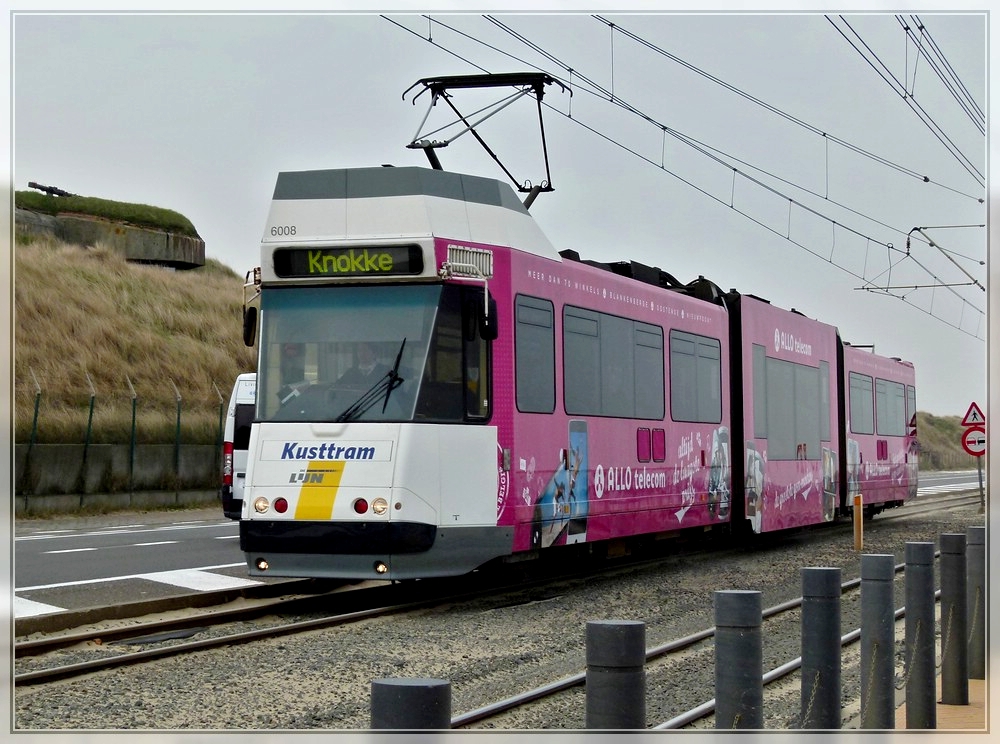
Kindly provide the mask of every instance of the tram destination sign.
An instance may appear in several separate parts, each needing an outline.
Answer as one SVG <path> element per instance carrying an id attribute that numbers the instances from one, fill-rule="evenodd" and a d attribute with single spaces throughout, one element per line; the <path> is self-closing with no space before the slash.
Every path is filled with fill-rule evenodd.
<path id="1" fill-rule="evenodd" d="M 349 277 L 367 276 L 418 275 L 423 271 L 423 257 L 420 245 L 391 246 L 311 247 L 299 248 L 279 248 L 274 251 L 273 256 L 275 275 L 284 278 Z"/>

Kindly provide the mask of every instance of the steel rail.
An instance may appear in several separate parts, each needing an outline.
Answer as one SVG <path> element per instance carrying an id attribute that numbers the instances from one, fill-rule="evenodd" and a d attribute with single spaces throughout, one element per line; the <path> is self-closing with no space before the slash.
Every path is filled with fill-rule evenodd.
<path id="1" fill-rule="evenodd" d="M 258 629 L 57 667 L 15 674 L 13 684 L 26 686 L 187 653 L 338 625 L 377 616 L 409 611 L 442 602 L 475 598 L 509 590 L 530 588 L 576 577 L 579 571 L 510 585 L 495 585 L 456 595 L 443 592 L 426 595 L 419 601 L 395 604 Z M 128 628 L 102 630 L 24 642 L 15 646 L 15 655 L 31 655 L 97 638 L 136 639 L 158 632 L 164 633 L 184 629 L 204 629 L 206 621 L 235 619 L 272 612 L 277 603 L 250 608 L 202 614 L 194 617 L 156 622 Z M 463 726 L 586 682 L 584 672 L 453 718 L 452 727 Z M 715 634 L 712 628 L 647 651 L 647 661 L 694 644 Z M 951 494 L 917 512 L 933 511 L 963 503 L 973 497 Z M 654 559 L 610 566 L 608 572 L 662 562 L 663 556 Z M 300 597 L 287 601 L 286 606 L 316 602 L 330 597 L 334 592 L 316 596 Z M 800 598 L 765 610 L 764 618 L 799 605 Z M 916 512 L 910 511 L 887 515 L 881 519 L 911 516 Z M 391 585 L 368 589 L 374 592 L 391 589 Z"/>
<path id="2" fill-rule="evenodd" d="M 529 703 L 586 683 L 586 672 L 581 672 L 559 680 L 453 717 L 451 721 L 451 728 L 461 728 L 517 708 Z M 903 518 L 978 502 L 978 495 L 973 496 L 954 492 L 931 504 L 909 503 L 905 513 L 895 509 L 882 514 L 879 521 Z M 714 636 L 715 630 L 714 626 L 646 650 L 646 662 L 690 647 Z M 658 729 L 679 728 L 714 712 L 715 700 L 713 699 L 654 728 Z M 800 657 L 764 674 L 763 679 L 766 685 L 798 669 L 801 664 L 801 657 Z M 767 619 L 801 606 L 803 598 L 799 597 L 773 606 L 762 611 L 762 619 Z M 860 638 L 860 628 L 842 636 L 841 643 L 842 647 Z M 861 579 L 857 577 L 841 583 L 842 592 L 860 587 Z M 905 562 L 894 565 L 895 573 L 905 570 Z M 905 608 L 896 609 L 896 620 L 905 613 Z"/>

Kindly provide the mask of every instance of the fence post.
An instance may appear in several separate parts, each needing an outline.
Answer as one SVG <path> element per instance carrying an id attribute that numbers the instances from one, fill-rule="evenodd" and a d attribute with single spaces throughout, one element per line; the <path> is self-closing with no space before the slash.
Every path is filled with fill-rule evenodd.
<path id="1" fill-rule="evenodd" d="M 445 730 L 451 728 L 451 685 L 447 680 L 423 678 L 391 678 L 371 681 L 371 729 L 432 729 Z"/>
<path id="2" fill-rule="evenodd" d="M 217 385 L 213 379 L 212 384 L 219 399 L 219 422 L 217 431 L 216 446 L 216 456 L 215 461 L 220 464 L 222 460 L 222 451 L 224 432 L 225 400 Z"/>
<path id="3" fill-rule="evenodd" d="M 967 705 L 969 701 L 968 687 L 967 583 L 966 560 L 966 534 L 945 533 L 940 535 L 941 571 L 942 693 L 941 703 L 955 705 Z"/>
<path id="4" fill-rule="evenodd" d="M 137 395 L 129 377 L 126 374 L 126 380 L 129 387 L 131 399 L 131 425 L 130 444 L 129 467 L 129 485 L 130 501 L 134 491 L 134 466 L 136 446 L 136 417 Z"/>
<path id="5" fill-rule="evenodd" d="M 802 584 L 801 645 L 801 729 L 841 729 L 841 630 L 840 625 L 841 569 L 829 567 L 811 567 L 801 569 Z"/>
<path id="6" fill-rule="evenodd" d="M 905 546 L 905 659 L 906 693 L 906 729 L 936 729 L 935 617 L 934 563 L 935 545 L 930 542 L 907 542 Z"/>
<path id="7" fill-rule="evenodd" d="M 861 557 L 861 627 L 860 641 L 861 647 L 861 729 L 893 729 L 895 725 L 894 649 L 895 637 L 895 620 L 893 584 L 895 572 L 894 555 L 868 554 Z"/>
<path id="8" fill-rule="evenodd" d="M 87 480 L 87 467 L 89 447 L 92 431 L 92 426 L 96 395 L 96 391 L 89 373 L 85 371 L 86 380 L 90 389 L 89 410 L 80 474 L 79 478 L 80 506 L 83 506 Z"/>
<path id="9" fill-rule="evenodd" d="M 93 417 L 96 395 L 96 391 L 92 382 L 89 372 L 84 372 L 90 391 L 89 410 L 87 426 L 85 437 L 83 460 L 84 465 L 86 465 L 88 451 L 91 438 Z"/>
<path id="10" fill-rule="evenodd" d="M 180 490 L 180 444 L 182 399 L 177 387 L 171 377 L 171 383 L 175 391 L 176 401 L 176 420 L 174 450 L 175 482 L 175 489 Z"/>
<path id="11" fill-rule="evenodd" d="M 586 689 L 585 728 L 590 729 L 644 729 L 646 725 L 645 696 L 645 623 L 638 621 L 588 621 L 586 625 Z"/>
<path id="12" fill-rule="evenodd" d="M 26 493 L 28 489 L 28 485 L 30 481 L 31 463 L 31 454 L 36 441 L 37 436 L 40 402 L 42 395 L 42 391 L 32 367 L 29 366 L 29 372 L 35 385 L 35 393 L 33 419 L 25 459 L 24 469 L 19 479 L 20 491 Z"/>
<path id="13" fill-rule="evenodd" d="M 975 526 L 967 528 L 967 575 L 969 638 L 969 678 L 974 679 L 985 679 L 985 651 L 986 647 L 985 632 L 986 579 L 985 526 Z"/>
<path id="14" fill-rule="evenodd" d="M 761 595 L 760 591 L 723 590 L 714 592 L 715 634 L 715 717 L 716 729 L 763 729 L 763 662 L 761 626 L 762 620 Z"/>

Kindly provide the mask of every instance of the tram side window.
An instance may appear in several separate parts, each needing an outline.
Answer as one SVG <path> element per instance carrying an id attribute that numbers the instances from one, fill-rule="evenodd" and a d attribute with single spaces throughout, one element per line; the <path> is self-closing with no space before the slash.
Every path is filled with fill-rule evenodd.
<path id="1" fill-rule="evenodd" d="M 675 421 L 711 423 L 719 423 L 722 419 L 721 379 L 721 345 L 720 340 L 675 330 L 670 332 L 670 380 L 671 418 Z"/>
<path id="2" fill-rule="evenodd" d="M 516 405 L 520 412 L 551 413 L 555 410 L 555 363 L 554 308 L 552 301 L 518 294 L 515 301 L 515 353 Z"/>
<path id="3" fill-rule="evenodd" d="M 849 375 L 850 429 L 854 434 L 874 434 L 873 379 L 869 376 L 851 372 Z"/>
<path id="4" fill-rule="evenodd" d="M 763 345 L 753 344 L 752 349 L 752 369 L 754 437 L 760 439 L 766 439 L 768 435 L 767 416 L 766 373 L 766 349 Z"/>
<path id="5" fill-rule="evenodd" d="M 635 400 L 637 417 L 662 419 L 664 414 L 664 345 L 662 328 L 649 324 L 635 322 Z"/>
<path id="6" fill-rule="evenodd" d="M 916 409 L 915 390 L 914 386 L 906 385 L 906 417 L 908 425 L 915 430 L 916 426 Z"/>
<path id="7" fill-rule="evenodd" d="M 579 307 L 567 306 L 563 310 L 564 401 L 566 412 L 572 415 L 589 415 L 647 419 L 662 419 L 665 409 L 663 351 L 663 332 L 661 327 Z"/>
<path id="8" fill-rule="evenodd" d="M 824 441 L 831 441 L 830 414 L 830 379 L 829 362 L 820 360 L 819 365 L 820 429 L 820 438 Z"/>
<path id="9" fill-rule="evenodd" d="M 825 425 L 827 437 L 829 426 L 829 393 L 822 390 L 824 377 L 822 366 L 814 367 L 769 357 L 756 350 L 760 347 L 754 346 L 754 430 L 756 438 L 767 438 L 768 458 L 772 460 L 819 460 L 822 455 L 821 443 Z M 828 364 L 826 370 L 827 391 L 829 377 Z"/>
<path id="10" fill-rule="evenodd" d="M 878 436 L 903 436 L 906 430 L 905 389 L 903 383 L 876 378 L 875 383 L 876 425 Z"/>

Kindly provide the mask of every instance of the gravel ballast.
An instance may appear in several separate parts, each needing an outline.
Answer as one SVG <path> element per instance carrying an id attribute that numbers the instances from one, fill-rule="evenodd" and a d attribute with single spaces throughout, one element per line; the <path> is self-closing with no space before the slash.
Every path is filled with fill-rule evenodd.
<path id="1" fill-rule="evenodd" d="M 569 581 L 522 596 L 472 600 L 244 645 L 206 651 L 55 683 L 14 690 L 14 730 L 364 730 L 370 726 L 371 680 L 400 677 L 450 680 L 453 716 L 583 671 L 586 667 L 585 627 L 588 620 L 637 620 L 645 623 L 647 648 L 713 626 L 713 593 L 717 590 L 754 590 L 762 592 L 762 607 L 770 607 L 801 595 L 801 568 L 815 566 L 841 567 L 844 582 L 859 575 L 861 554 L 892 554 L 903 563 L 907 541 L 938 543 L 941 533 L 966 533 L 967 527 L 985 525 L 986 517 L 974 506 L 958 510 L 865 522 L 863 551 L 855 552 L 851 530 L 822 530 L 797 536 L 776 547 L 738 552 L 698 553 L 656 568 L 633 568 L 584 580 Z M 714 650 L 709 643 L 646 665 L 646 726 L 653 727 L 713 698 Z M 579 686 L 557 697 L 473 726 L 501 730 L 583 729 L 585 722 L 585 687 Z M 797 611 L 764 632 L 764 672 L 801 655 L 801 631 Z M 776 694 L 765 697 L 765 728 L 796 729 L 800 708 L 798 676 L 791 675 Z M 855 660 L 845 651 L 842 674 L 844 718 L 847 728 L 860 690 Z M 860 614 L 856 594 L 843 596 L 842 634 L 856 628 Z M 897 675 L 902 675 L 901 627 L 897 629 Z M 897 605 L 902 606 L 903 575 L 897 578 Z M 73 649 L 80 659 L 87 658 L 87 647 Z M 711 717 L 698 725 L 712 727 Z"/>

